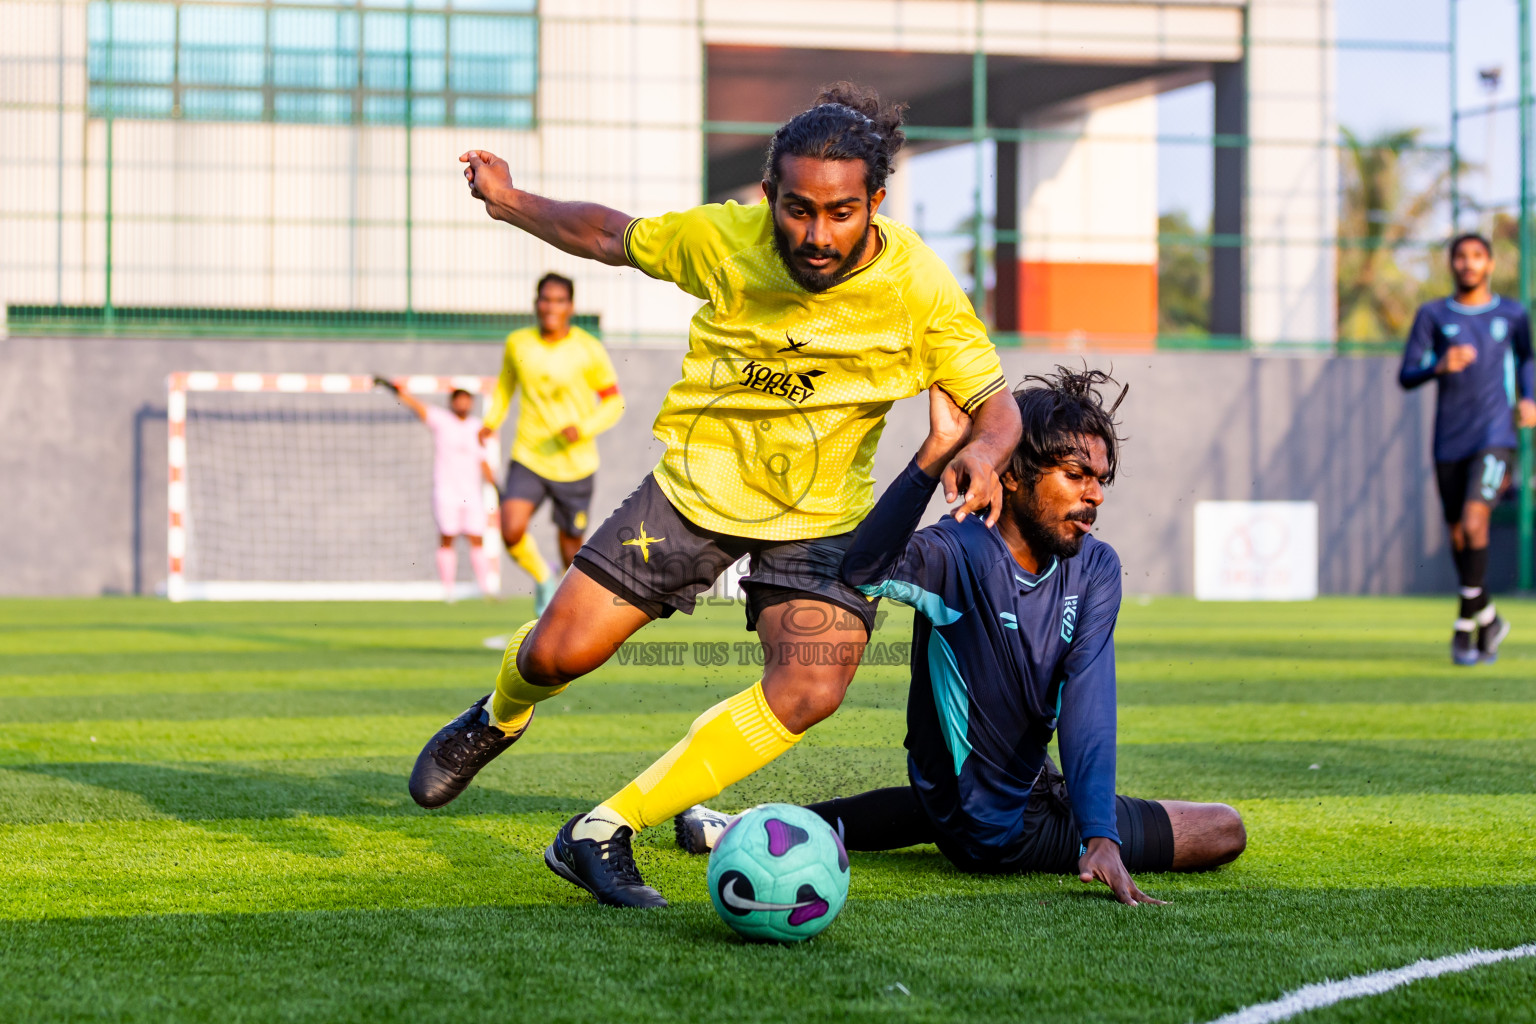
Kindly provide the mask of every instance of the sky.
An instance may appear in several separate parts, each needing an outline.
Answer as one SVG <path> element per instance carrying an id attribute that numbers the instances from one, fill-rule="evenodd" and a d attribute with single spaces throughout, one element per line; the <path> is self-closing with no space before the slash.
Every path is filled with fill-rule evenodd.
<path id="1" fill-rule="evenodd" d="M 1379 47 L 1379 43 L 1444 46 L 1449 36 L 1451 0 L 1337 0 L 1337 112 L 1340 125 L 1363 139 L 1406 128 L 1420 128 L 1422 142 L 1447 146 L 1450 133 L 1450 60 L 1446 51 Z M 1480 110 L 1490 102 L 1512 101 L 1518 88 L 1516 0 L 1454 0 L 1458 13 L 1458 97 L 1463 116 L 1459 139 L 1463 161 L 1479 166 L 1463 178 L 1466 192 L 1495 202 L 1514 198 L 1517 192 L 1516 114 L 1511 110 L 1489 117 Z M 953 227 L 968 217 L 975 163 L 969 146 L 960 146 L 915 157 L 911 162 L 913 186 L 923 201 L 922 225 L 931 231 Z M 1212 155 L 1208 146 L 1167 145 L 1158 148 L 1158 211 L 1184 210 L 1199 227 L 1209 221 Z M 1206 134 L 1211 130 L 1212 88 L 1204 83 L 1160 95 L 1157 103 L 1160 135 Z M 1502 68 L 1498 90 L 1489 94 L 1480 83 L 1478 70 L 1493 67 Z M 965 250 L 964 241 L 938 241 L 935 248 Z"/>

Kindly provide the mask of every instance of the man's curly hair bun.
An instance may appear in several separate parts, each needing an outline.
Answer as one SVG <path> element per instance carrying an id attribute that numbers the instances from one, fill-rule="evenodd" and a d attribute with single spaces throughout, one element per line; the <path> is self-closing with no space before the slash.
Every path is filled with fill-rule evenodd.
<path id="1" fill-rule="evenodd" d="M 906 140 L 901 128 L 907 109 L 906 103 L 883 106 L 875 90 L 848 82 L 838 82 L 822 89 L 812 107 L 797 115 L 777 130 L 769 144 L 763 175 L 771 191 L 776 191 L 780 176 L 780 163 L 783 156 L 808 157 L 825 160 L 862 160 L 866 168 L 865 179 L 867 191 L 871 195 L 885 186 L 896 155 Z"/>

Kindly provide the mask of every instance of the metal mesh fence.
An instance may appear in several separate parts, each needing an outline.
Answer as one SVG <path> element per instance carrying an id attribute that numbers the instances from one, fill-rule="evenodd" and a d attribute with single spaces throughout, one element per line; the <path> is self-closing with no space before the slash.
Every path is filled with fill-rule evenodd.
<path id="1" fill-rule="evenodd" d="M 753 200 L 765 136 L 830 78 L 860 79 L 911 102 L 908 152 L 886 207 L 943 251 L 1003 343 L 1236 348 L 1252 343 L 1379 348 L 1400 339 L 1413 305 L 1448 285 L 1439 248 L 1455 227 L 1479 226 L 1499 237 L 1501 284 L 1520 292 L 1521 92 L 1510 60 L 1478 101 L 1465 82 L 1489 47 L 1467 41 L 1518 36 L 1512 0 L 1423 0 L 1393 23 L 1385 0 L 1254 0 L 1239 2 L 941 0 L 904 4 L 854 0 L 818 5 L 814 40 L 795 30 L 807 4 L 767 12 L 705 0 L 580 4 L 553 0 L 0 0 L 4 295 L 12 330 L 500 336 L 543 270 L 581 270 L 592 282 L 581 303 L 612 340 L 678 337 L 686 305 L 660 299 L 633 274 L 599 273 L 489 222 L 463 192 L 455 156 L 470 145 L 506 155 L 520 185 L 564 197 L 596 199 L 640 215 L 723 197 Z"/>
<path id="2" fill-rule="evenodd" d="M 431 581 L 437 537 L 431 518 L 432 445 L 419 420 L 385 393 L 340 396 L 193 392 L 187 408 L 187 576 L 198 581 Z"/>

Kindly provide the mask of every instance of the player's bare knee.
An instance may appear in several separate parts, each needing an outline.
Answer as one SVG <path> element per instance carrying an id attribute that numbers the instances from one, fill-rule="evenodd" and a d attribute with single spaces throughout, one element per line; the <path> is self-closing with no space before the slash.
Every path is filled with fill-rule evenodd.
<path id="1" fill-rule="evenodd" d="M 569 644 L 565 642 L 560 629 L 541 620 L 540 625 L 531 632 L 518 651 L 518 672 L 527 682 L 542 686 L 556 686 L 566 684 L 587 673 L 596 666 L 581 664 L 572 656 Z"/>
<path id="2" fill-rule="evenodd" d="M 765 676 L 764 689 L 770 708 L 783 725 L 793 733 L 802 733 L 832 715 L 840 706 L 846 692 L 847 682 L 832 673 L 818 674 L 807 673 L 789 680 L 775 679 Z"/>
<path id="3" fill-rule="evenodd" d="M 1214 836 L 1213 865 L 1219 865 L 1231 862 L 1243 853 L 1246 847 L 1246 830 L 1241 815 L 1235 808 L 1225 804 L 1212 804 L 1211 809 Z"/>
<path id="4" fill-rule="evenodd" d="M 825 692 L 798 698 L 787 705 L 781 715 L 776 709 L 775 714 L 788 731 L 797 734 L 801 734 L 832 715 L 840 704 L 840 700 L 830 700 Z"/>
<path id="5" fill-rule="evenodd" d="M 1465 508 L 1459 526 L 1464 539 L 1465 546 L 1476 548 L 1487 547 L 1490 530 L 1491 510 L 1489 506 L 1476 502 L 1469 502 Z"/>

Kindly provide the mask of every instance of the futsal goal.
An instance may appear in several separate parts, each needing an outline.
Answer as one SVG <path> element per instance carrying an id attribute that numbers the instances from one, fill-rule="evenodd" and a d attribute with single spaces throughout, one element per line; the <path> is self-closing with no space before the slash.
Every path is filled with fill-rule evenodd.
<path id="1" fill-rule="evenodd" d="M 174 600 L 439 600 L 446 596 L 434 569 L 438 535 L 431 507 L 433 443 L 426 427 L 370 376 L 339 374 L 182 372 L 170 375 L 168 401 L 168 598 Z M 496 385 L 495 377 L 408 376 L 405 389 L 431 403 L 460 388 L 477 396 L 480 407 Z M 487 523 L 484 542 L 492 556 L 491 590 L 500 590 L 495 488 L 483 486 Z M 472 581 L 460 580 L 453 597 L 479 593 Z M 500 465 L 494 435 L 487 444 L 489 464 Z"/>

